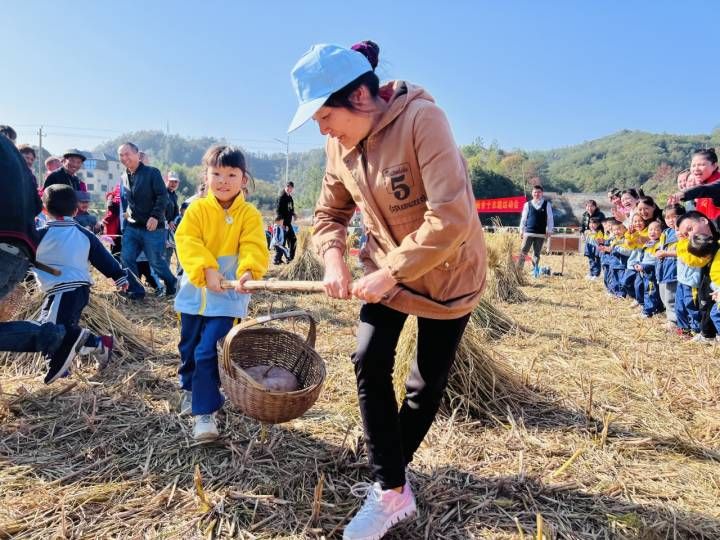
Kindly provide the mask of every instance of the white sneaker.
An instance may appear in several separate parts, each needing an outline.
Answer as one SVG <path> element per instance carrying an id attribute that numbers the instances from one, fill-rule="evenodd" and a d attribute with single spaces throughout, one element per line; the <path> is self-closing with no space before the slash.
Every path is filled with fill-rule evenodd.
<path id="1" fill-rule="evenodd" d="M 698 333 L 690 340 L 691 342 L 700 343 L 710 344 L 715 343 L 716 339 L 714 338 L 708 338 L 704 336 L 700 333 Z"/>
<path id="2" fill-rule="evenodd" d="M 416 503 L 410 484 L 406 482 L 401 493 L 391 490 L 383 490 L 378 482 L 373 484 L 363 483 L 355 484 L 351 489 L 351 493 L 356 496 L 367 495 L 364 504 L 345 529 L 343 535 L 343 540 L 380 540 L 394 524 L 411 516 L 416 513 Z"/>
<path id="3" fill-rule="evenodd" d="M 192 413 L 192 392 L 187 390 L 183 390 L 183 394 L 180 402 L 179 409 L 179 415 L 184 416 L 188 415 Z"/>
<path id="4" fill-rule="evenodd" d="M 197 441 L 211 441 L 218 438 L 219 434 L 214 414 L 209 414 L 205 415 L 198 415 L 193 417 L 194 419 L 193 438 Z"/>

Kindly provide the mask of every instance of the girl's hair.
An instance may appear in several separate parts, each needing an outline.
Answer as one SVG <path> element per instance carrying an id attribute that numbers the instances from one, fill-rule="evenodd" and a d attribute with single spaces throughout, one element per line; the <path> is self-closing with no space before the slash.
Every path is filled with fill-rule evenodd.
<path id="1" fill-rule="evenodd" d="M 675 212 L 676 217 L 683 216 L 686 212 L 686 208 L 682 205 L 677 203 L 673 204 L 667 205 L 663 211 L 663 217 L 665 218 L 668 212 L 673 211 Z"/>
<path id="2" fill-rule="evenodd" d="M 637 200 L 638 199 L 643 195 L 642 192 L 643 191 L 639 191 L 634 188 L 629 188 L 622 191 L 621 196 L 622 198 L 622 195 L 628 194 Z"/>
<path id="3" fill-rule="evenodd" d="M 621 192 L 619 189 L 615 188 L 611 188 L 608 192 L 608 194 L 614 197 L 619 197 L 621 196 Z"/>
<path id="4" fill-rule="evenodd" d="M 604 229 L 603 224 L 601 219 L 596 217 L 593 217 L 589 219 L 589 224 L 595 224 L 598 226 L 598 230 L 604 233 Z"/>
<path id="5" fill-rule="evenodd" d="M 371 96 L 375 98 L 379 95 L 380 81 L 374 70 L 378 64 L 380 47 L 377 44 L 369 40 L 358 43 L 352 46 L 352 49 L 362 54 L 367 58 L 372 70 L 361 75 L 339 90 L 330 95 L 323 105 L 335 108 L 344 108 L 352 111 L 356 110 L 349 97 L 361 86 L 366 86 Z"/>
<path id="6" fill-rule="evenodd" d="M 237 168 L 241 170 L 243 174 L 247 175 L 254 191 L 255 187 L 254 179 L 247 169 L 245 156 L 239 147 L 219 144 L 211 147 L 207 150 L 202 159 L 202 165 L 205 173 L 209 167 L 226 167 Z"/>
<path id="7" fill-rule="evenodd" d="M 692 157 L 700 156 L 708 160 L 712 164 L 718 164 L 718 159 L 717 155 L 713 147 L 708 149 L 698 149 L 693 152 Z"/>
<path id="8" fill-rule="evenodd" d="M 647 224 L 648 230 L 651 225 L 655 224 L 659 226 L 662 232 L 663 227 L 663 223 L 659 220 L 657 219 L 653 219 Z"/>
<path id="9" fill-rule="evenodd" d="M 639 199 L 639 203 L 643 203 L 645 205 L 653 207 L 653 211 L 652 220 L 659 220 L 662 216 L 662 211 L 657 205 L 652 197 L 643 195 Z"/>

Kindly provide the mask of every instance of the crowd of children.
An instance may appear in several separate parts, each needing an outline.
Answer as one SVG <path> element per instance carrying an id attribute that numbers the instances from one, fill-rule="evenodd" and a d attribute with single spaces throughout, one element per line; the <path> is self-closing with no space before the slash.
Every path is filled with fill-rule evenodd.
<path id="1" fill-rule="evenodd" d="M 688 205 L 694 209 L 696 202 L 702 203 L 706 213 L 687 208 L 679 202 L 682 192 L 671 197 L 662 212 L 653 199 L 634 189 L 628 189 L 621 193 L 616 190 L 609 192 L 613 217 L 603 219 L 589 218 L 589 229 L 585 234 L 585 253 L 589 266 L 588 279 L 597 281 L 601 278 L 608 295 L 614 298 L 627 298 L 640 309 L 640 316 L 650 318 L 664 313 L 667 319 L 666 328 L 680 337 L 703 343 L 713 343 L 720 340 L 720 312 L 717 305 L 720 300 L 720 261 L 719 244 L 720 236 L 714 217 L 712 199 L 707 204 L 704 199 L 691 200 Z M 702 169 L 696 176 L 708 175 L 702 167 L 707 166 L 710 174 L 717 174 L 717 156 L 713 150 L 700 150 L 693 155 L 692 172 Z"/>

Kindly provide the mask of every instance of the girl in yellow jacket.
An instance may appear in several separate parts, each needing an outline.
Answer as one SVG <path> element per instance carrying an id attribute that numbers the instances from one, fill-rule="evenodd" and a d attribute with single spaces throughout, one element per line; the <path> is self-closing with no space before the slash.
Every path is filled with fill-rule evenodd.
<path id="1" fill-rule="evenodd" d="M 260 279 L 268 269 L 269 257 L 261 214 L 255 207 L 245 201 L 243 192 L 249 179 L 244 156 L 239 149 L 231 146 L 218 145 L 210 148 L 202 158 L 209 192 L 206 198 L 197 199 L 188 207 L 175 235 L 177 255 L 184 272 L 174 306 L 181 318 L 181 336 L 179 346 L 181 361 L 179 372 L 181 387 L 184 392 L 180 413 L 191 412 L 194 418 L 193 436 L 197 440 L 211 440 L 219 436 L 214 414 L 222 406 L 224 399 L 219 390 L 216 343 L 228 333 L 236 319 L 246 316 L 250 296 L 242 286 L 247 279 Z M 240 282 L 236 290 L 223 290 L 220 283 L 224 279 L 236 279 Z"/>

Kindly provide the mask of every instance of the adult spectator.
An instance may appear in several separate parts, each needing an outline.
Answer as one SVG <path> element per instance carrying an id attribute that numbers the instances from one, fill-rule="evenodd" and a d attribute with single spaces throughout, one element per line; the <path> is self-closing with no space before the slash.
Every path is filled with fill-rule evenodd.
<path id="1" fill-rule="evenodd" d="M 179 179 L 175 172 L 170 172 L 167 177 L 166 184 L 168 195 L 168 204 L 166 208 L 165 215 L 169 230 L 174 231 L 175 227 L 175 221 L 179 214 L 179 209 L 177 195 L 177 189 L 179 185 Z"/>
<path id="2" fill-rule="evenodd" d="M 52 173 L 46 178 L 43 188 L 45 189 L 51 185 L 62 184 L 72 187 L 76 192 L 81 191 L 86 192 L 88 187 L 75 175 L 81 168 L 86 158 L 78 149 L 69 149 L 63 154 L 62 167 Z"/>
<path id="3" fill-rule="evenodd" d="M 164 282 L 166 294 L 171 297 L 176 292 L 176 280 L 163 256 L 166 236 L 165 223 L 165 212 L 168 202 L 168 192 L 159 169 L 141 164 L 138 147 L 129 141 L 118 148 L 118 155 L 121 162 L 126 168 L 128 184 L 125 193 L 127 197 L 127 216 L 123 230 L 122 251 L 122 259 L 125 266 L 131 270 L 134 275 L 138 275 L 137 257 L 144 251 L 150 265 L 155 274 Z M 137 281 L 131 280 L 128 294 L 130 298 L 137 299 L 144 297 L 145 290 Z"/>
<path id="4" fill-rule="evenodd" d="M 292 261 L 295 255 L 297 239 L 292 224 L 293 218 L 297 218 L 294 209 L 294 202 L 292 196 L 294 189 L 294 183 L 289 180 L 279 197 L 277 203 L 276 217 L 275 221 L 282 219 L 285 232 L 285 244 L 288 248 L 289 252 L 288 262 Z"/>
<path id="5" fill-rule="evenodd" d="M 45 178 L 62 167 L 62 163 L 61 159 L 55 156 L 50 156 L 44 161 L 46 171 Z"/>
<path id="6" fill-rule="evenodd" d="M 595 200 L 588 200 L 585 205 L 585 211 L 582 216 L 581 233 L 583 233 L 589 229 L 589 223 L 591 218 L 597 218 L 604 222 L 605 216 L 603 212 L 599 208 Z"/>
<path id="7" fill-rule="evenodd" d="M 174 249 L 174 233 L 176 226 L 176 221 L 179 215 L 179 209 L 177 195 L 176 191 L 179 185 L 179 179 L 176 173 L 170 171 L 167 176 L 166 183 L 168 194 L 168 204 L 165 213 L 165 217 L 168 229 L 165 252 L 165 258 L 169 266 Z"/>
<path id="8" fill-rule="evenodd" d="M 535 185 L 532 190 L 532 200 L 525 203 L 523 207 L 520 224 L 519 228 L 523 238 L 520 256 L 518 263 L 521 269 L 531 248 L 534 252 L 532 257 L 534 272 L 538 271 L 541 251 L 546 239 L 549 239 L 552 234 L 554 224 L 551 203 L 544 199 L 544 191 L 541 185 Z"/>
<path id="9" fill-rule="evenodd" d="M 119 184 L 116 189 L 106 194 L 106 212 L 101 222 L 103 235 L 104 234 L 112 239 L 111 253 L 119 260 L 121 259 L 121 251 L 122 239 L 121 234 L 120 201 Z"/>
<path id="10" fill-rule="evenodd" d="M 17 138 L 17 134 L 15 130 L 11 127 L 7 125 L 0 125 L 0 135 L 4 136 L 10 140 L 15 145 Z"/>
<path id="11" fill-rule="evenodd" d="M 85 192 L 77 192 L 77 212 L 73 219 L 83 227 L 94 233 L 99 231 L 99 229 L 96 216 L 88 212 L 90 202 L 91 198 L 89 193 Z"/>
<path id="12" fill-rule="evenodd" d="M 33 166 L 36 159 L 36 154 L 34 149 L 30 145 L 25 144 L 18 146 L 18 150 L 24 159 L 29 169 L 32 178 L 34 182 L 36 187 L 38 186 L 37 178 L 33 172 Z"/>
<path id="13" fill-rule="evenodd" d="M 682 185 L 678 182 L 679 191 L 670 197 L 668 203 L 673 204 L 685 201 L 686 209 L 689 203 L 697 202 L 697 209 L 711 219 L 716 219 L 720 214 L 720 172 L 718 168 L 717 156 L 713 150 L 700 150 L 693 155 L 693 164 L 695 164 L 694 179 Z"/>

